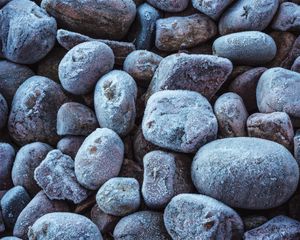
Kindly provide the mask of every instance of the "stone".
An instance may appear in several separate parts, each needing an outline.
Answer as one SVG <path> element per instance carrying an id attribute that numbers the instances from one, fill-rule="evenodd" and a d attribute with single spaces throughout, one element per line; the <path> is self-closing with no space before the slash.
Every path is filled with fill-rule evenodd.
<path id="1" fill-rule="evenodd" d="M 297 57 L 294 62 L 292 66 L 291 65 L 291 70 L 295 72 L 300 73 L 300 57 Z"/>
<path id="2" fill-rule="evenodd" d="M 6 101 L 6 100 L 0 92 L 0 129 L 5 127 L 5 124 L 6 126 L 9 111 L 7 102 Z"/>
<path id="3" fill-rule="evenodd" d="M 268 221 L 268 219 L 266 217 L 262 216 L 253 215 L 251 216 L 247 216 L 243 218 L 244 228 L 245 226 L 245 231 L 246 231 L 259 227 Z"/>
<path id="4" fill-rule="evenodd" d="M 0 172 L 0 190 L 7 190 L 11 188 L 12 186 L 11 172 L 15 158 L 15 151 L 12 145 L 11 145 L 7 143 L 0 143 L 0 167 L 1 165 Z"/>
<path id="5" fill-rule="evenodd" d="M 193 7 L 200 11 L 201 12 L 215 20 L 217 20 L 221 15 L 223 13 L 227 6 L 233 2 L 233 0 L 192 0 Z"/>
<path id="6" fill-rule="evenodd" d="M 154 6 L 154 7 L 166 12 L 180 12 L 186 9 L 188 5 L 189 1 L 190 0 L 174 0 L 170 1 L 158 0 L 147 0 L 148 3 Z"/>
<path id="7" fill-rule="evenodd" d="M 85 138 L 84 136 L 67 136 L 63 138 L 57 143 L 57 149 L 61 151 L 64 154 L 68 155 L 73 159 L 74 159 L 77 153 Z"/>

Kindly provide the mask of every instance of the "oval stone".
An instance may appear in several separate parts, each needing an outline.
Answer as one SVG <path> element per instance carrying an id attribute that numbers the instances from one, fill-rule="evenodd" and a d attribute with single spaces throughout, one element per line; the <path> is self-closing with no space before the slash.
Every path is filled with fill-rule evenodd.
<path id="1" fill-rule="evenodd" d="M 267 209 L 279 206 L 284 203 L 290 198 L 297 188 L 299 177 L 299 168 L 296 161 L 288 150 L 281 145 L 271 141 L 257 138 L 238 137 L 234 138 L 228 138 L 214 141 L 199 149 L 192 163 L 192 179 L 198 191 L 203 194 L 210 196 L 221 201 L 230 206 L 239 208 L 252 209 Z"/>

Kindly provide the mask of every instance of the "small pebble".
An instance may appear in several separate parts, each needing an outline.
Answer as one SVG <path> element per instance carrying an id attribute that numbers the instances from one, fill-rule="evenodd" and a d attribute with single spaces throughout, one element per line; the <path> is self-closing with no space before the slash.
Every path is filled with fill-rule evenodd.
<path id="1" fill-rule="evenodd" d="M 122 218 L 118 223 L 115 228 L 113 234 L 114 239 L 117 240 L 129 239 L 132 240 L 144 239 L 151 240 L 169 240 L 171 239 L 166 230 L 164 225 L 163 218 L 163 214 L 159 212 L 149 211 L 139 211 L 127 216 Z"/>
<path id="2" fill-rule="evenodd" d="M 211 39 L 217 34 L 217 27 L 213 21 L 205 15 L 201 13 L 183 17 L 173 17 L 161 19 L 157 20 L 156 25 L 156 34 L 155 45 L 159 50 L 166 51 L 174 51 L 182 49 L 194 47 Z"/>
<path id="3" fill-rule="evenodd" d="M 163 58 L 156 54 L 145 50 L 136 50 L 128 55 L 124 63 L 123 68 L 124 70 L 134 78 L 138 85 L 145 87 L 147 87 L 149 84 L 159 64 Z"/>
<path id="4" fill-rule="evenodd" d="M 14 227 L 13 231 L 13 235 L 22 239 L 27 239 L 27 235 L 29 227 L 33 225 L 35 221 L 44 215 L 48 213 L 55 212 L 60 212 L 69 211 L 69 208 L 66 202 L 60 201 L 53 201 L 49 199 L 48 198 L 43 191 L 40 191 L 28 204 L 22 211 L 19 216 Z"/>
<path id="5" fill-rule="evenodd" d="M 135 103 L 137 96 L 137 87 L 135 82 L 133 78 L 127 73 L 123 71 L 117 70 L 113 70 L 107 74 L 102 77 L 97 83 L 95 88 L 94 99 L 94 103 L 96 115 L 99 123 L 102 128 L 107 128 L 111 129 L 121 136 L 125 136 L 131 131 L 134 126 L 136 114 L 136 107 Z"/>
<path id="6" fill-rule="evenodd" d="M 192 0 L 193 7 L 200 11 L 201 12 L 215 20 L 217 20 L 221 15 L 229 4 L 230 4 L 235 0 Z"/>
<path id="7" fill-rule="evenodd" d="M 6 228 L 11 229 L 13 229 L 18 217 L 22 211 L 27 205 L 30 201 L 30 197 L 25 189 L 21 186 L 15 186 L 5 193 L 5 194 L 2 198 L 0 203 L 2 212 L 3 219 L 5 224 Z"/>
<path id="8" fill-rule="evenodd" d="M 96 225 L 89 219 L 81 215 L 72 213 L 62 212 L 57 212 L 55 213 L 49 213 L 41 217 L 29 228 L 28 237 L 29 240 L 43 239 L 52 240 L 60 239 L 67 240 L 81 239 L 88 240 L 103 240 L 102 236 Z"/>
<path id="9" fill-rule="evenodd" d="M 174 0 L 170 1 L 160 0 L 147 0 L 148 3 L 154 6 L 154 7 L 166 12 L 180 12 L 186 9 L 188 5 L 189 1 L 190 0 Z"/>
<path id="10" fill-rule="evenodd" d="M 273 39 L 268 35 L 264 33 L 256 31 L 248 31 L 246 32 L 241 32 L 229 34 L 218 38 L 214 41 L 213 45 L 213 49 L 214 55 L 221 57 L 227 58 L 237 65 L 243 65 L 259 66 L 266 63 L 270 62 L 276 55 L 277 48 L 275 43 Z"/>
<path id="11" fill-rule="evenodd" d="M 15 157 L 15 151 L 12 145 L 5 143 L 0 143 L 0 186 L 0 190 L 7 190 L 12 186 L 11 171 L 14 163 Z"/>
<path id="12" fill-rule="evenodd" d="M 216 139 L 218 127 L 217 120 L 209 103 L 202 95 L 196 92 L 181 90 L 165 90 L 153 94 L 148 100 L 143 119 L 142 128 L 145 139 L 158 146 L 171 150 L 186 153 L 191 153 L 195 152 L 206 143 Z"/>
<path id="13" fill-rule="evenodd" d="M 258 108 L 260 112 L 264 113 L 277 112 L 286 112 L 290 117 L 294 117 L 299 118 L 300 116 L 300 74 L 286 69 L 275 67 L 277 68 L 272 68 L 264 72 L 260 78 L 257 87 L 256 95 Z"/>
<path id="14" fill-rule="evenodd" d="M 113 131 L 109 129 L 105 128 L 98 128 L 85 139 L 83 143 L 79 149 L 75 158 L 75 171 L 76 177 L 80 184 L 88 189 L 96 190 L 110 178 L 118 176 L 121 168 L 124 156 L 124 145 L 122 141 L 118 135 Z"/>
<path id="15" fill-rule="evenodd" d="M 34 171 L 40 164 L 44 160 L 47 155 L 53 148 L 47 144 L 39 142 L 35 142 L 26 145 L 19 149 L 16 156 L 11 173 L 13 182 L 15 186 L 22 186 L 32 195 L 34 195 L 40 191 L 40 188 L 36 182 L 34 178 Z"/>
<path id="16" fill-rule="evenodd" d="M 243 223 L 240 217 L 234 210 L 222 203 L 214 199 L 204 195 L 194 194 L 181 194 L 174 197 L 164 210 L 164 221 L 166 228 L 172 239 L 241 239 L 243 232 Z"/>
<path id="17" fill-rule="evenodd" d="M 199 193 L 204 194 L 219 200 L 232 207 L 250 209 L 268 209 L 277 207 L 286 202 L 296 191 L 299 179 L 299 168 L 297 162 L 286 148 L 279 144 L 265 139 L 245 137 L 236 137 L 234 138 L 227 138 L 214 141 L 200 148 L 193 161 L 191 173 L 193 182 Z"/>
<path id="18" fill-rule="evenodd" d="M 73 94 L 77 95 L 81 95 L 89 93 L 93 90 L 98 79 L 112 69 L 114 65 L 114 56 L 113 52 L 111 48 L 105 44 L 97 41 L 91 41 L 79 44 L 72 48 L 64 57 L 61 61 L 58 68 L 59 78 L 62 85 L 65 90 Z"/>
<path id="19" fill-rule="evenodd" d="M 248 113 L 245 106 L 242 98 L 235 93 L 229 92 L 220 96 L 215 103 L 214 107 L 214 111 L 219 125 L 219 130 L 222 137 L 238 137 L 247 136 L 246 127 L 246 122 L 248 117 Z"/>
<path id="20" fill-rule="evenodd" d="M 62 105 L 58 111 L 57 116 L 57 134 L 62 136 L 69 135 L 78 136 L 76 135 L 83 136 L 87 136 L 97 128 L 98 124 L 96 116 L 94 112 L 89 108 L 82 104 L 75 102 L 69 102 Z"/>
<path id="21" fill-rule="evenodd" d="M 141 202 L 140 193 L 140 188 L 139 184 L 137 180 L 133 178 L 128 178 L 119 177 L 115 178 L 110 179 L 102 185 L 97 193 L 96 198 L 97 203 L 99 207 L 104 213 L 116 216 L 124 216 L 137 211 L 139 207 Z"/>
<path id="22" fill-rule="evenodd" d="M 68 155 L 73 159 L 74 159 L 77 153 L 85 138 L 86 137 L 80 136 L 67 136 L 63 138 L 57 143 L 57 149 L 61 151 L 64 154 Z"/>
<path id="23" fill-rule="evenodd" d="M 293 144 L 294 132 L 291 120 L 287 114 L 283 112 L 275 112 L 271 113 L 257 113 L 253 114 L 248 118 L 247 123 L 247 129 L 249 137 L 254 137 L 266 139 L 276 142 L 282 145 L 291 150 L 293 148 Z"/>
<path id="24" fill-rule="evenodd" d="M 53 150 L 48 153 L 46 157 L 39 166 L 35 169 L 34 174 L 34 178 L 39 186 L 43 189 L 46 195 L 52 200 L 70 200 L 77 204 L 85 200 L 88 196 L 88 191 L 79 184 L 76 178 L 74 170 L 74 162 L 72 158 L 67 155 L 62 154 L 59 150 Z"/>
<path id="25" fill-rule="evenodd" d="M 292 219 L 285 216 L 277 216 L 259 227 L 246 232 L 244 235 L 244 239 L 247 240 L 265 240 L 282 239 L 286 239 L 295 240 L 300 238 L 300 222 L 297 221 Z"/>

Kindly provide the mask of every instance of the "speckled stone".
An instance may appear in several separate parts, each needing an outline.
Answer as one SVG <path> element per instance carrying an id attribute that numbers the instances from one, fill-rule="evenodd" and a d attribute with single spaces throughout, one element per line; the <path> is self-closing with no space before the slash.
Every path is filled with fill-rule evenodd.
<path id="1" fill-rule="evenodd" d="M 215 20 L 217 20 L 221 15 L 223 13 L 227 6 L 233 2 L 233 0 L 192 0 L 193 7 L 200 11 L 201 12 Z"/>

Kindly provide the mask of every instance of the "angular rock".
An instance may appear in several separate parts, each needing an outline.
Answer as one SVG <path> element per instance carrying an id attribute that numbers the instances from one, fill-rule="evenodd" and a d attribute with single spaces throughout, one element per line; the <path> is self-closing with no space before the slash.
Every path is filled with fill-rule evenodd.
<path id="1" fill-rule="evenodd" d="M 234 1 L 232 0 L 192 0 L 193 7 L 200 11 L 201 12 L 215 20 L 217 20 L 221 15 L 228 5 L 232 3 Z"/>
<path id="2" fill-rule="evenodd" d="M 129 42 L 124 42 L 109 40 L 97 39 L 93 38 L 74 32 L 68 31 L 63 29 L 59 29 L 57 32 L 57 40 L 61 46 L 68 50 L 72 49 L 74 47 L 79 44 L 90 41 L 98 41 L 103 43 L 109 46 L 112 50 L 114 54 L 115 58 L 115 64 L 118 65 L 122 65 L 124 61 L 128 54 L 129 54 L 136 49 L 133 43 Z"/>
<path id="3" fill-rule="evenodd" d="M 131 0 L 100 0 L 96 1 L 92 0 L 76 1 L 54 0 L 42 0 L 41 7 L 45 9 L 51 16 L 55 17 L 59 25 L 69 30 L 95 37 L 107 39 L 121 39 L 125 36 L 135 17 L 136 11 L 135 3 Z"/>
<path id="4" fill-rule="evenodd" d="M 51 145 L 55 145 L 58 140 L 58 136 L 56 133 L 56 115 L 58 110 L 63 103 L 67 102 L 67 97 L 64 93 L 60 85 L 47 78 L 39 76 L 35 76 L 26 80 L 18 89 L 14 97 L 8 123 L 8 128 L 10 135 L 17 144 L 22 145 L 37 141 L 48 143 Z"/>
<path id="5" fill-rule="evenodd" d="M 96 225 L 89 219 L 81 215 L 72 213 L 57 212 L 55 213 L 49 213 L 41 217 L 29 228 L 28 237 L 29 240 L 42 239 L 57 239 L 72 240 L 81 238 L 87 240 L 103 240 L 102 236 Z"/>
<path id="6" fill-rule="evenodd" d="M 41 191 L 34 197 L 22 211 L 19 216 L 14 227 L 13 231 L 13 235 L 22 239 L 27 239 L 27 235 L 29 227 L 33 225 L 35 221 L 44 215 L 48 213 L 55 212 L 62 212 L 70 210 L 66 202 L 60 201 L 53 201 L 48 199 L 48 198 L 43 191 Z"/>
<path id="7" fill-rule="evenodd" d="M 12 185 L 11 172 L 15 158 L 15 151 L 11 144 L 5 143 L 0 143 L 0 186 L 0 190 L 4 190 L 9 189 Z"/>
<path id="8" fill-rule="evenodd" d="M 142 126 L 143 134 L 145 139 L 156 145 L 170 150 L 187 153 L 192 153 L 198 150 L 203 145 L 215 139 L 217 134 L 218 127 L 217 120 L 209 103 L 202 95 L 196 92 L 181 90 L 166 90 L 155 93 L 149 98 L 144 115 Z"/>
<path id="9" fill-rule="evenodd" d="M 300 116 L 300 74 L 286 69 L 280 68 L 271 68 L 263 73 L 258 83 L 257 88 L 256 95 L 258 108 L 260 112 L 264 113 L 277 112 L 286 112 L 291 117 L 299 118 Z"/>
<path id="10" fill-rule="evenodd" d="M 147 211 L 140 211 L 122 218 L 118 223 L 114 229 L 113 236 L 115 240 L 132 239 L 137 239 L 158 240 L 169 240 L 171 239 L 166 230 L 164 225 L 163 218 L 163 214 L 159 212 Z"/>
<path id="11" fill-rule="evenodd" d="M 199 193 L 204 194 L 219 200 L 232 207 L 251 209 L 267 209 L 279 206 L 287 201 L 293 194 L 297 188 L 299 177 L 299 168 L 297 163 L 288 150 L 280 144 L 267 140 L 256 138 L 236 137 L 234 138 L 228 138 L 217 140 L 206 145 L 200 149 L 194 158 L 192 165 L 192 179 Z"/>
<path id="12" fill-rule="evenodd" d="M 77 204 L 85 200 L 88 196 L 88 191 L 79 184 L 76 178 L 74 170 L 74 162 L 72 158 L 67 155 L 62 154 L 59 150 L 51 150 L 47 155 L 40 165 L 36 168 L 34 173 L 34 177 L 39 186 L 43 189 L 46 195 L 52 200 L 70 200 Z"/>
<path id="13" fill-rule="evenodd" d="M 64 57 L 60 63 L 58 68 L 60 81 L 64 89 L 69 92 L 76 95 L 81 95 L 89 93 L 93 90 L 98 79 L 108 72 L 113 69 L 114 63 L 114 55 L 112 49 L 105 44 L 101 42 L 93 41 L 85 42 L 77 45 L 68 52 Z"/>
<path id="14" fill-rule="evenodd" d="M 12 0 L 2 8 L 0 14 L 1 18 L 0 23 L 2 52 L 6 59 L 17 63 L 26 64 L 32 64 L 37 62 L 47 55 L 53 47 L 55 43 L 55 39 L 57 28 L 55 19 L 51 17 L 33 1 L 25 0 Z"/>
<path id="15" fill-rule="evenodd" d="M 199 13 L 184 17 L 173 17 L 161 19 L 157 20 L 156 25 L 156 34 L 155 45 L 159 50 L 166 51 L 174 51 L 182 49 L 194 47 L 211 39 L 217 34 L 217 28 L 214 22 L 210 18 L 203 14 Z"/>
<path id="16" fill-rule="evenodd" d="M 277 48 L 275 43 L 273 39 L 268 35 L 264 33 L 256 31 L 249 31 L 245 32 L 241 32 L 229 34 L 218 38 L 214 41 L 213 46 L 213 51 L 214 55 L 221 57 L 227 58 L 236 64 L 241 65 L 259 66 L 266 63 L 270 62 L 276 55 Z"/>
<path id="17" fill-rule="evenodd" d="M 81 185 L 87 188 L 92 190 L 96 190 L 110 178 L 118 176 L 122 165 L 124 154 L 124 145 L 122 141 L 118 135 L 110 129 L 104 128 L 98 128 L 85 139 L 83 143 L 79 149 L 77 154 L 75 158 L 75 171 L 76 177 Z"/>
<path id="18" fill-rule="evenodd" d="M 40 164 L 45 158 L 49 151 L 51 151 L 53 148 L 47 144 L 39 142 L 35 142 L 26 145 L 19 149 L 16 156 L 11 173 L 12 179 L 15 186 L 23 186 L 31 195 L 35 195 L 36 193 L 40 191 L 40 187 L 37 184 L 34 178 L 34 171 Z"/>
<path id="19" fill-rule="evenodd" d="M 214 199 L 204 195 L 194 194 L 180 194 L 173 198 L 164 210 L 164 222 L 167 230 L 173 239 L 241 239 L 243 232 L 243 223 L 240 217 L 234 210 L 222 203 Z"/>
<path id="20" fill-rule="evenodd" d="M 174 0 L 170 1 L 160 0 L 147 0 L 148 3 L 154 6 L 154 7 L 166 12 L 180 12 L 186 9 L 188 5 L 189 1 L 190 0 Z"/>
<path id="21" fill-rule="evenodd" d="M 247 128 L 249 137 L 254 137 L 261 138 L 273 141 L 278 143 L 282 145 L 291 150 L 293 148 L 293 144 L 294 132 L 291 120 L 287 114 L 283 112 L 275 112 L 271 113 L 256 113 L 251 115 L 247 120 Z"/>
<path id="22" fill-rule="evenodd" d="M 220 96 L 215 103 L 214 108 L 214 112 L 217 118 L 218 122 L 219 130 L 223 138 L 224 137 L 238 137 L 247 136 L 246 125 L 247 119 L 249 115 L 246 109 L 242 98 L 235 93 L 229 92 Z"/>
<path id="23" fill-rule="evenodd" d="M 159 65 L 150 84 L 146 97 L 147 100 L 154 92 L 165 90 L 178 90 L 178 89 L 195 91 L 200 93 L 204 96 L 209 99 L 216 93 L 231 73 L 233 67 L 231 62 L 227 59 L 209 55 L 195 54 L 190 55 L 183 53 L 179 54 L 174 54 L 167 57 L 162 60 Z"/>
<path id="24" fill-rule="evenodd" d="M 221 35 L 225 35 L 231 33 L 245 31 L 261 31 L 265 29 L 270 23 L 272 19 L 276 12 L 279 5 L 279 0 L 241 0 L 234 3 L 231 7 L 226 10 L 222 16 L 219 21 L 219 31 Z"/>
<path id="25" fill-rule="evenodd" d="M 85 138 L 86 137 L 76 136 L 67 136 L 63 138 L 57 143 L 57 149 L 58 149 L 64 154 L 68 155 L 73 159 L 74 159 L 77 153 Z"/>
<path id="26" fill-rule="evenodd" d="M 257 228 L 251 230 L 245 233 L 244 238 L 246 240 L 263 240 L 284 239 L 295 239 L 295 240 L 300 238 L 300 222 L 297 221 L 292 219 L 285 216 L 277 216 L 261 226 Z"/>
<path id="27" fill-rule="evenodd" d="M 134 125 L 136 114 L 136 110 L 135 103 L 137 96 L 137 87 L 135 82 L 133 78 L 127 73 L 123 71 L 117 70 L 113 70 L 107 74 L 102 77 L 97 83 L 95 88 L 94 97 L 94 103 L 96 115 L 99 123 L 101 127 L 107 128 L 111 129 L 121 136 L 124 136 L 131 131 Z"/>

